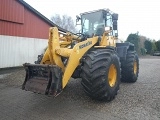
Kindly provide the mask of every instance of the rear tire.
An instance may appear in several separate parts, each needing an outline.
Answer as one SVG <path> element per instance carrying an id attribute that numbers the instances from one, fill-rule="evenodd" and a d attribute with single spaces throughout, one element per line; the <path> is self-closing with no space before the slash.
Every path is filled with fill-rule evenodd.
<path id="1" fill-rule="evenodd" d="M 123 82 L 127 82 L 132 83 L 136 82 L 138 77 L 139 71 L 139 60 L 138 56 L 135 51 L 128 51 L 127 53 L 126 60 L 122 60 L 121 63 L 122 67 L 121 65 L 122 70 L 122 74 L 121 74 L 122 76 L 121 81 Z"/>
<path id="2" fill-rule="evenodd" d="M 82 85 L 86 94 L 90 96 L 92 98 L 97 100 L 110 101 L 114 99 L 117 94 L 118 89 L 119 91 L 120 77 L 120 64 L 119 59 L 115 51 L 114 50 L 106 49 L 98 49 L 94 51 L 92 51 L 86 55 L 83 61 L 82 74 L 81 73 L 82 81 Z"/>

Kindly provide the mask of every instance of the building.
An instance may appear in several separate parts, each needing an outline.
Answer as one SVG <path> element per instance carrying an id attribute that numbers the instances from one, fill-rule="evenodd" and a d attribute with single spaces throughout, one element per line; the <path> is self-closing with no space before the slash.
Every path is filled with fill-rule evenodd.
<path id="1" fill-rule="evenodd" d="M 24 1 L 22 0 L 1 0 L 0 3 L 0 68 L 12 67 L 19 66 L 26 62 L 33 63 L 37 58 L 38 54 L 41 54 L 46 47 L 48 41 L 47 41 L 49 33 L 49 27 L 56 26 L 56 25 L 36 10 Z M 60 28 L 61 31 L 65 31 L 64 30 Z"/>

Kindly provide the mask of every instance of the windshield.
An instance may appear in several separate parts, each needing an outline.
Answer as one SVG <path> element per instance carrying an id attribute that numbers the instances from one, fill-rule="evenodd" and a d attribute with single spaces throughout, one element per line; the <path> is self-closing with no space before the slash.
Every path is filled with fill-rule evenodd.
<path id="1" fill-rule="evenodd" d="M 84 14 L 82 16 L 82 33 L 87 35 L 92 36 L 95 34 L 98 27 L 105 27 L 105 22 L 103 16 L 102 11 L 97 11 L 99 12 L 95 12 Z"/>

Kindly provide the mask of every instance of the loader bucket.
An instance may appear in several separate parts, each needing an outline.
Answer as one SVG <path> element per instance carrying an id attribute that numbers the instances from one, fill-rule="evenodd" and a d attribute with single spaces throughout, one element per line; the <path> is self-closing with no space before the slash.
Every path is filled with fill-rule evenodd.
<path id="1" fill-rule="evenodd" d="M 22 65 L 24 66 L 26 71 L 26 75 L 25 80 L 22 86 L 22 89 L 27 91 L 31 91 L 36 93 L 54 96 L 54 97 L 58 95 L 62 90 L 62 72 L 61 68 L 55 65 L 51 65 L 37 64 L 32 64 L 26 63 Z"/>

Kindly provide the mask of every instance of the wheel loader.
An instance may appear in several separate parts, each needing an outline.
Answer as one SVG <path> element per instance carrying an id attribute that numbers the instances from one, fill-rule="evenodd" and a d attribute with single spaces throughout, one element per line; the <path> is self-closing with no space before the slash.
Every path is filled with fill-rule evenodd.
<path id="1" fill-rule="evenodd" d="M 87 95 L 93 99 L 103 101 L 110 101 L 114 99 L 119 89 L 120 82 L 136 82 L 138 77 L 139 69 L 139 59 L 133 44 L 129 43 L 117 43 L 118 37 L 118 14 L 113 12 L 108 9 L 102 9 L 83 13 L 78 16 L 76 21 L 81 23 L 81 32 L 75 34 L 68 32 L 63 33 L 57 29 L 59 27 L 50 27 L 49 32 L 48 46 L 44 54 L 39 56 L 37 61 L 33 64 L 27 63 L 23 64 L 26 71 L 26 75 L 25 80 L 22 86 L 22 90 L 31 91 L 37 93 L 55 97 L 61 93 L 65 88 L 69 81 L 71 77 L 77 79 L 75 78 L 80 78 L 84 91 Z"/>

